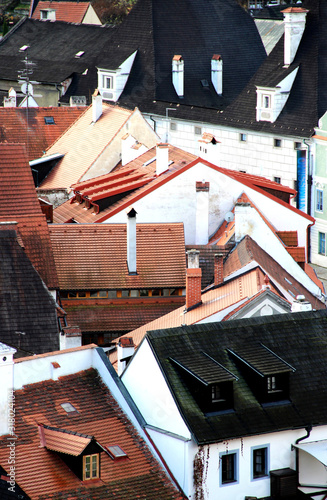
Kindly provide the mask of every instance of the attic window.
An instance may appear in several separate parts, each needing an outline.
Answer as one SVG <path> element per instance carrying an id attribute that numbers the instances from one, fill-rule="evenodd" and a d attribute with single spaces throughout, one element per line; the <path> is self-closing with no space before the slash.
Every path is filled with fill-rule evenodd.
<path id="1" fill-rule="evenodd" d="M 91 455 L 87 455 L 83 456 L 83 480 L 88 480 L 92 479 L 99 478 L 99 454 L 93 454 Z"/>
<path id="2" fill-rule="evenodd" d="M 66 403 L 62 403 L 61 406 L 66 412 L 68 414 L 78 413 L 78 412 L 74 406 L 71 403 L 67 402 Z"/>
<path id="3" fill-rule="evenodd" d="M 112 89 L 113 87 L 113 80 L 112 76 L 104 75 L 103 74 L 102 81 L 102 85 L 104 89 Z"/>
<path id="4" fill-rule="evenodd" d="M 85 52 L 84 51 L 80 51 L 75 54 L 75 58 L 79 58 L 83 56 Z"/>
<path id="5" fill-rule="evenodd" d="M 202 87 L 207 88 L 209 87 L 209 84 L 207 80 L 206 79 L 202 79 L 201 82 Z"/>
<path id="6" fill-rule="evenodd" d="M 123 451 L 121 447 L 117 445 L 112 446 L 106 447 L 106 449 L 108 452 L 108 453 L 112 459 L 115 459 L 127 457 L 127 454 Z"/>
<path id="7" fill-rule="evenodd" d="M 44 117 L 45 124 L 49 125 L 51 124 L 55 124 L 54 117 L 52 116 L 48 116 Z"/>

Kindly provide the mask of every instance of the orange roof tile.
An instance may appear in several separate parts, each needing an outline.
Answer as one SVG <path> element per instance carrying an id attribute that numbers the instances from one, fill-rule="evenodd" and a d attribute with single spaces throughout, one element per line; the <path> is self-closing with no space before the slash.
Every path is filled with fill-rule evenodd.
<path id="1" fill-rule="evenodd" d="M 27 162 L 25 151 L 25 146 L 21 144 L 0 143 L 0 182 L 1 186 L 0 195 L 0 223 L 17 222 L 16 230 L 23 245 L 27 255 L 34 266 L 41 276 L 48 288 L 58 288 L 58 283 L 54 260 L 49 235 L 48 226 L 45 217 L 42 213 L 39 201 L 37 197 L 30 167 Z M 3 229 L 9 228 L 5 225 L 0 224 L 0 228 Z"/>
<path id="2" fill-rule="evenodd" d="M 87 436 L 75 433 L 74 434 L 61 429 L 48 427 L 50 426 L 39 425 L 40 437 L 41 445 L 46 447 L 49 451 L 50 450 L 76 456 L 80 455 L 84 450 L 88 446 L 92 440 L 92 436 Z"/>
<path id="3" fill-rule="evenodd" d="M 237 307 L 239 303 L 243 303 L 258 292 L 265 283 L 265 274 L 258 268 L 248 272 L 201 295 L 202 303 L 196 308 L 186 311 L 185 306 L 178 308 L 170 313 L 125 334 L 124 337 L 132 337 L 135 345 L 138 346 L 148 331 L 161 329 L 172 328 L 181 326 L 194 324 L 218 312 L 233 306 Z M 114 364 L 117 358 L 117 353 L 110 354 L 110 361 Z M 121 338 L 118 338 L 113 342 L 118 343 Z"/>
<path id="4" fill-rule="evenodd" d="M 62 21 L 74 23 L 82 23 L 88 8 L 92 4 L 89 2 L 81 2 L 49 1 L 39 1 L 32 16 L 33 19 L 41 19 L 40 14 L 41 10 L 50 9 L 56 11 L 56 21 Z"/>
<path id="5" fill-rule="evenodd" d="M 25 386 L 22 390 L 15 391 L 15 431 L 17 438 L 15 442 L 15 480 L 29 497 L 35 500 L 43 498 L 50 500 L 59 498 L 63 500 L 82 498 L 90 500 L 104 500 L 110 498 L 121 500 L 149 499 L 154 495 L 161 500 L 180 500 L 184 497 L 173 486 L 141 438 L 95 370 L 91 369 L 69 376 L 62 377 L 57 381 L 50 380 Z M 83 481 L 71 470 L 58 453 L 41 446 L 38 428 L 39 423 L 45 423 L 49 427 L 61 429 L 79 435 L 93 436 L 102 448 L 118 444 L 128 456 L 117 460 L 112 459 L 105 451 L 101 452 L 100 466 L 101 471 L 99 480 Z M 8 474 L 8 459 L 10 451 L 8 444 L 10 436 L 0 437 L 0 464 Z M 68 415 L 60 404 L 70 402 L 78 411 Z"/>
<path id="6" fill-rule="evenodd" d="M 42 156 L 47 148 L 85 111 L 86 107 L 50 107 L 24 108 L 15 107 L 11 108 L 0 107 L 0 130 L 1 142 L 20 143 L 25 143 L 26 147 L 28 160 L 33 160 Z M 50 116 L 54 117 L 54 124 L 45 124 L 45 118 Z"/>
<path id="7" fill-rule="evenodd" d="M 59 281 L 59 285 L 62 290 L 94 290 L 180 287 L 185 287 L 185 253 L 184 232 L 183 223 L 174 223 L 170 224 L 137 224 L 136 238 L 137 266 L 137 275 L 129 275 L 127 261 L 127 241 L 126 224 L 96 224 L 88 225 L 72 224 L 50 225 L 49 230 Z"/>
<path id="8" fill-rule="evenodd" d="M 292 247 L 286 247 L 286 249 L 296 262 L 300 263 L 304 263 L 306 261 L 305 252 L 305 248 L 303 247 L 294 247 L 290 246 Z"/>
<path id="9" fill-rule="evenodd" d="M 88 107 L 85 111 L 68 131 L 59 138 L 46 152 L 46 156 L 56 153 L 63 153 L 64 157 L 60 160 L 43 181 L 40 186 L 43 189 L 50 189 L 68 188 L 79 181 L 89 168 L 110 143 L 133 113 L 134 112 L 114 105 L 102 103 L 102 116 L 93 124 L 92 105 Z"/>
<path id="10" fill-rule="evenodd" d="M 281 239 L 284 244 L 284 245 L 289 247 L 292 246 L 297 247 L 298 245 L 298 234 L 296 230 L 294 231 L 278 231 L 276 232 L 277 236 Z"/>

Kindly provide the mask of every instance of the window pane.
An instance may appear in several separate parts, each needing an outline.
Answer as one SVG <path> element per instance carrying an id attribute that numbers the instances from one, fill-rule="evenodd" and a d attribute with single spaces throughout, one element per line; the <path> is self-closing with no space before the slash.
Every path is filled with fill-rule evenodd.
<path id="1" fill-rule="evenodd" d="M 226 483 L 235 481 L 236 480 L 235 471 L 235 455 L 234 453 L 232 454 L 227 454 L 222 456 L 222 483 Z"/>
<path id="2" fill-rule="evenodd" d="M 90 456 L 86 456 L 85 459 L 85 479 L 89 479 L 91 476 L 91 469 Z"/>
<path id="3" fill-rule="evenodd" d="M 325 233 L 323 233 L 319 232 L 319 254 L 325 255 L 326 251 L 325 238 Z"/>
<path id="4" fill-rule="evenodd" d="M 323 191 L 319 189 L 317 189 L 316 192 L 316 210 L 319 211 L 323 211 Z"/>
<path id="5" fill-rule="evenodd" d="M 267 475 L 267 448 L 261 448 L 253 450 L 253 477 L 255 478 L 262 477 Z"/>
<path id="6" fill-rule="evenodd" d="M 92 478 L 97 477 L 97 455 L 93 455 L 92 458 Z"/>

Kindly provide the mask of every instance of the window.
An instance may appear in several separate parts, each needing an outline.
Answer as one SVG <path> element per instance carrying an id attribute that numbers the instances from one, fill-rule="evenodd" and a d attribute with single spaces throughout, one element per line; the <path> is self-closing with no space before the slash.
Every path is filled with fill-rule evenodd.
<path id="1" fill-rule="evenodd" d="M 316 189 L 316 210 L 322 212 L 323 210 L 323 190 L 319 189 Z"/>
<path id="2" fill-rule="evenodd" d="M 170 130 L 172 131 L 176 131 L 177 129 L 177 124 L 174 122 L 170 122 Z"/>
<path id="3" fill-rule="evenodd" d="M 275 392 L 277 389 L 276 381 L 276 377 L 274 376 L 268 376 L 267 379 L 267 389 L 268 393 Z"/>
<path id="4" fill-rule="evenodd" d="M 281 178 L 279 177 L 274 177 L 274 182 L 279 183 L 280 185 L 281 181 Z"/>
<path id="5" fill-rule="evenodd" d="M 48 11 L 46 10 L 41 10 L 40 13 L 41 14 L 40 18 L 43 19 L 47 19 L 48 17 Z"/>
<path id="6" fill-rule="evenodd" d="M 99 454 L 95 454 L 91 455 L 87 455 L 83 456 L 83 480 L 87 480 L 97 478 L 99 477 Z"/>
<path id="7" fill-rule="evenodd" d="M 213 384 L 211 388 L 211 400 L 212 402 L 216 402 L 223 401 L 224 399 L 221 394 L 221 389 L 219 385 L 217 384 Z"/>
<path id="8" fill-rule="evenodd" d="M 263 107 L 267 109 L 271 107 L 271 100 L 270 96 L 266 95 L 264 95 L 263 98 Z"/>
<path id="9" fill-rule="evenodd" d="M 107 450 L 112 459 L 124 458 L 127 457 L 127 454 L 123 451 L 121 447 L 117 445 L 113 446 L 110 446 L 106 447 Z"/>
<path id="10" fill-rule="evenodd" d="M 242 142 L 246 142 L 247 140 L 247 135 L 244 133 L 240 133 L 239 140 Z"/>
<path id="11" fill-rule="evenodd" d="M 302 146 L 301 142 L 294 142 L 294 149 L 296 150 L 300 150 Z"/>
<path id="12" fill-rule="evenodd" d="M 104 89 L 112 89 L 113 87 L 113 81 L 112 77 L 107 75 L 103 75 L 102 80 L 102 84 Z"/>
<path id="13" fill-rule="evenodd" d="M 200 135 L 202 134 L 202 130 L 201 127 L 195 126 L 194 129 L 194 134 L 196 135 Z"/>
<path id="14" fill-rule="evenodd" d="M 252 479 L 257 479 L 269 476 L 268 475 L 268 446 L 262 446 L 260 447 L 256 447 L 252 448 Z"/>
<path id="15" fill-rule="evenodd" d="M 276 139 L 275 137 L 274 142 L 274 147 L 276 147 L 280 148 L 282 144 L 282 143 L 281 139 Z"/>
<path id="16" fill-rule="evenodd" d="M 61 406 L 66 412 L 68 414 L 78 413 L 78 412 L 74 406 L 71 403 L 67 402 L 66 403 L 62 403 Z"/>
<path id="17" fill-rule="evenodd" d="M 234 450 L 236 451 L 231 451 L 227 453 L 220 453 L 220 481 L 221 485 L 224 485 L 232 483 L 236 483 L 238 480 L 238 451 Z"/>
<path id="18" fill-rule="evenodd" d="M 51 124 L 55 124 L 54 117 L 52 116 L 45 116 L 44 118 L 45 124 L 49 125 Z"/>
<path id="19" fill-rule="evenodd" d="M 326 237 L 325 233 L 318 232 L 318 253 L 322 255 L 325 255 L 326 253 Z"/>

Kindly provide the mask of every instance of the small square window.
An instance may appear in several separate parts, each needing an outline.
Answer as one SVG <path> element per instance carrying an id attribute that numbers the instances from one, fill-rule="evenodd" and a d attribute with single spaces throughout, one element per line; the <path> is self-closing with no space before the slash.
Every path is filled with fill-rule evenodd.
<path id="1" fill-rule="evenodd" d="M 200 135 L 202 134 L 202 130 L 201 127 L 195 126 L 194 129 L 194 134 L 196 135 Z"/>
<path id="2" fill-rule="evenodd" d="M 326 234 L 321 232 L 319 232 L 318 235 L 318 250 L 319 254 L 324 255 L 326 255 Z"/>
<path id="3" fill-rule="evenodd" d="M 220 477 L 221 485 L 223 485 L 238 482 L 238 472 L 237 455 L 238 455 L 237 451 L 230 451 L 232 452 L 224 453 L 220 454 Z"/>
<path id="4" fill-rule="evenodd" d="M 276 139 L 275 137 L 274 142 L 274 147 L 276 147 L 280 148 L 282 146 L 282 142 L 281 139 Z"/>
<path id="5" fill-rule="evenodd" d="M 55 124 L 54 117 L 50 116 L 45 116 L 47 117 L 44 117 L 45 124 L 49 125 L 51 124 Z"/>
<path id="6" fill-rule="evenodd" d="M 100 290 L 99 293 L 99 298 L 106 298 L 107 296 L 107 291 L 105 290 Z"/>
<path id="7" fill-rule="evenodd" d="M 177 123 L 175 122 L 170 122 L 170 130 L 172 131 L 176 131 L 177 129 Z"/>
<path id="8" fill-rule="evenodd" d="M 296 150 L 300 150 L 302 146 L 301 142 L 294 142 L 294 149 Z"/>
<path id="9" fill-rule="evenodd" d="M 240 133 L 239 138 L 240 141 L 242 142 L 246 142 L 247 140 L 247 135 L 244 133 Z"/>
<path id="10" fill-rule="evenodd" d="M 268 446 L 262 447 L 256 447 L 252 449 L 252 478 L 255 479 L 263 478 L 268 476 Z"/>
<path id="11" fill-rule="evenodd" d="M 267 109 L 271 107 L 271 97 L 267 95 L 264 95 L 263 98 L 263 106 L 266 110 Z"/>
<path id="12" fill-rule="evenodd" d="M 66 412 L 68 414 L 74 413 L 78 413 L 76 409 L 71 403 L 67 402 L 66 403 L 62 403 L 61 406 Z"/>
<path id="13" fill-rule="evenodd" d="M 279 177 L 274 177 L 274 182 L 278 183 L 279 185 L 281 182 L 281 178 Z"/>
<path id="14" fill-rule="evenodd" d="M 48 11 L 44 10 L 41 10 L 40 13 L 40 18 L 43 19 L 47 19 L 48 17 Z"/>
<path id="15" fill-rule="evenodd" d="M 323 190 L 319 189 L 316 189 L 316 210 L 320 212 L 323 212 Z"/>

